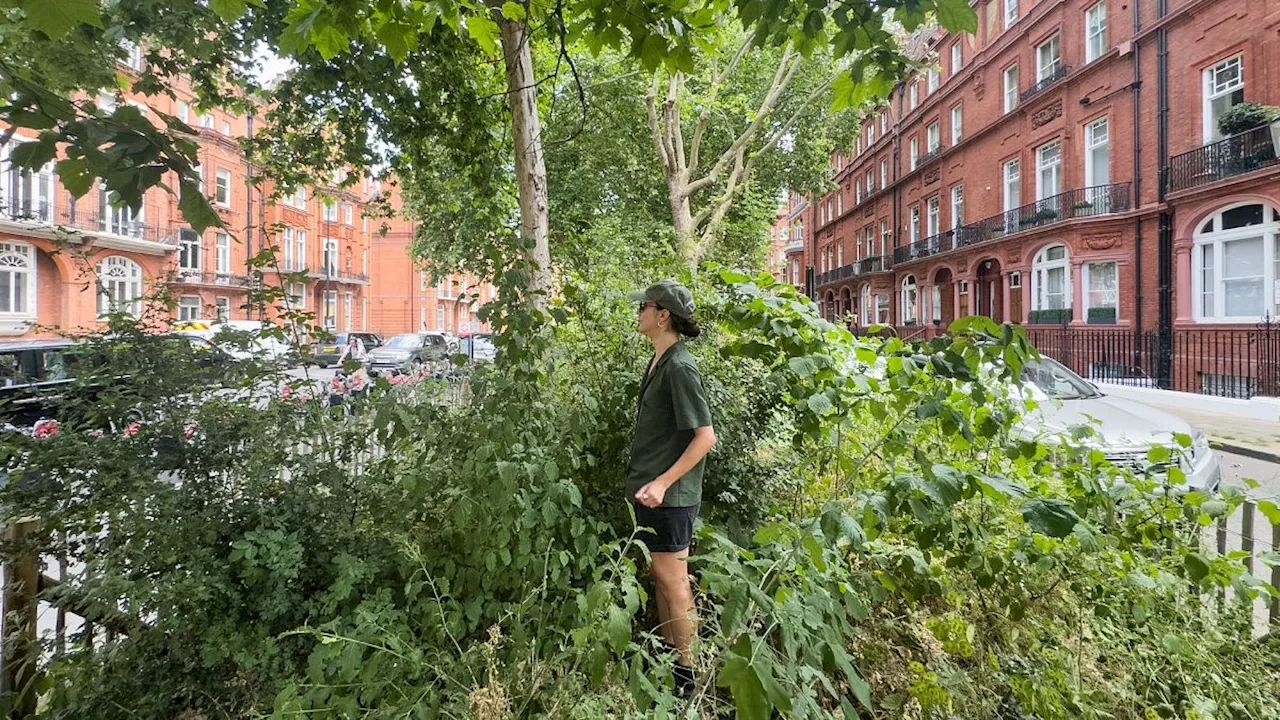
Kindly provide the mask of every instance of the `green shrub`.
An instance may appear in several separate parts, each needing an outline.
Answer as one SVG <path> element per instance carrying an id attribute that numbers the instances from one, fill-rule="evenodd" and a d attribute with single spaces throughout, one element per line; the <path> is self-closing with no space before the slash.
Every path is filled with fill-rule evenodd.
<path id="1" fill-rule="evenodd" d="M 1088 308 L 1087 318 L 1088 324 L 1115 324 L 1116 320 L 1116 309 L 1113 307 Z"/>
<path id="2" fill-rule="evenodd" d="M 1280 108 L 1252 102 L 1244 102 L 1235 105 L 1226 111 L 1218 120 L 1218 128 L 1220 133 L 1225 136 L 1233 136 L 1259 127 L 1271 122 L 1280 116 Z"/>
<path id="3" fill-rule="evenodd" d="M 1057 309 L 1035 310 L 1030 311 L 1028 317 L 1028 324 L 1057 324 L 1061 325 L 1071 322 L 1073 315 L 1073 311 L 1069 308 Z"/>

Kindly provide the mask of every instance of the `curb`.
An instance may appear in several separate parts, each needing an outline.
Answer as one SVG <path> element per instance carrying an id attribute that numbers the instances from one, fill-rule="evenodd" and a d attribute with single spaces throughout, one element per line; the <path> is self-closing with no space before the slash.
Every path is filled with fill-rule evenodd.
<path id="1" fill-rule="evenodd" d="M 1218 450 L 1240 455 L 1267 462 L 1280 464 L 1280 453 L 1260 449 L 1255 447 L 1230 443 L 1211 438 L 1209 442 L 1211 448 Z"/>

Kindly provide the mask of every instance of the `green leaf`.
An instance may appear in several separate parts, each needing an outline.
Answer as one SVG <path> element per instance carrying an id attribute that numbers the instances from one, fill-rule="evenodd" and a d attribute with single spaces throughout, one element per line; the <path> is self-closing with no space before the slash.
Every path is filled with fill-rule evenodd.
<path id="1" fill-rule="evenodd" d="M 391 59 L 398 63 L 406 59 L 410 51 L 416 49 L 418 45 L 418 34 L 411 26 L 395 22 L 388 21 L 379 25 L 375 33 L 377 37 L 382 43 Z"/>
<path id="2" fill-rule="evenodd" d="M 94 180 L 93 174 L 89 171 L 87 160 L 82 157 L 77 158 L 66 158 L 55 164 L 55 171 L 63 185 L 76 198 L 83 197 L 92 187 Z"/>
<path id="3" fill-rule="evenodd" d="M 767 660 L 767 651 L 762 651 L 756 661 L 752 666 L 769 702 L 783 714 L 790 712 L 792 705 L 791 700 L 772 672 L 772 663 Z"/>
<path id="4" fill-rule="evenodd" d="M 616 654 L 621 655 L 625 650 L 630 642 L 632 633 L 631 617 L 621 608 L 614 606 L 609 609 L 605 629 L 609 644 Z"/>
<path id="5" fill-rule="evenodd" d="M 29 26 L 56 41 L 81 23 L 90 25 L 97 28 L 103 28 L 97 0 L 25 0 L 23 7 Z"/>
<path id="6" fill-rule="evenodd" d="M 474 15 L 466 18 L 466 26 L 468 34 L 480 47 L 486 54 L 492 54 L 496 52 L 498 45 L 499 28 L 496 22 L 485 15 Z"/>
<path id="7" fill-rule="evenodd" d="M 223 221 L 212 207 L 208 199 L 195 182 L 184 179 L 180 182 L 180 194 L 179 209 L 187 223 L 198 233 L 202 232 L 209 227 L 224 227 Z"/>
<path id="8" fill-rule="evenodd" d="M 771 708 L 757 674 L 750 666 L 750 640 L 744 636 L 734 647 L 718 674 L 717 683 L 728 688 L 734 700 L 736 711 L 736 717 L 742 720 L 770 720 Z M 744 647 L 747 652 L 745 658 L 739 649 Z"/>
<path id="9" fill-rule="evenodd" d="M 830 108 L 832 112 L 839 112 L 853 106 L 857 88 L 853 78 L 847 71 L 837 76 L 832 84 Z"/>
<path id="10" fill-rule="evenodd" d="M 48 133 L 43 133 L 37 141 L 15 143 L 9 153 L 9 160 L 15 166 L 35 170 L 39 169 L 51 161 L 57 155 L 57 144 L 55 135 Z"/>
<path id="11" fill-rule="evenodd" d="M 1151 446 L 1147 453 L 1147 459 L 1150 464 L 1161 464 L 1168 463 L 1171 457 L 1171 452 L 1169 448 L 1161 445 Z"/>
<path id="12" fill-rule="evenodd" d="M 1211 518 L 1218 518 L 1226 515 L 1229 507 L 1225 501 L 1218 499 L 1213 499 L 1204 502 L 1200 509 Z"/>
<path id="13" fill-rule="evenodd" d="M 825 394 L 821 393 L 817 393 L 808 398 L 807 403 L 811 411 L 818 415 L 824 415 L 833 409 L 833 405 Z"/>
<path id="14" fill-rule="evenodd" d="M 525 19 L 526 13 L 524 6 L 515 2 L 508 1 L 503 3 L 501 10 L 502 15 L 507 19 L 513 21 L 521 21 Z"/>
<path id="15" fill-rule="evenodd" d="M 1198 553 L 1188 553 L 1184 558 L 1184 566 L 1190 579 L 1195 582 L 1199 582 L 1208 576 L 1210 572 L 1210 568 L 1209 561 L 1202 555 Z"/>
<path id="16" fill-rule="evenodd" d="M 741 585 L 735 585 L 728 593 L 723 606 L 720 621 L 720 630 L 723 636 L 732 638 L 746 612 L 750 605 L 750 598 L 745 587 Z"/>
<path id="17" fill-rule="evenodd" d="M 262 0 L 209 0 L 209 8 L 225 22 L 230 23 L 234 22 L 242 17 L 250 4 L 258 7 L 262 7 Z"/>
<path id="18" fill-rule="evenodd" d="M 937 0 L 936 11 L 937 18 L 944 28 L 951 32 L 960 32 L 977 33 L 977 14 L 970 6 L 968 0 Z"/>
<path id="19" fill-rule="evenodd" d="M 1257 502 L 1257 508 L 1267 519 L 1273 525 L 1280 524 L 1280 510 L 1275 502 L 1268 500 Z"/>
<path id="20" fill-rule="evenodd" d="M 1047 536 L 1061 538 L 1070 534 L 1075 526 L 1079 521 L 1079 517 L 1071 506 L 1059 500 L 1042 498 L 1033 498 L 1024 502 L 1021 508 L 1021 512 L 1024 519 L 1035 531 Z"/>

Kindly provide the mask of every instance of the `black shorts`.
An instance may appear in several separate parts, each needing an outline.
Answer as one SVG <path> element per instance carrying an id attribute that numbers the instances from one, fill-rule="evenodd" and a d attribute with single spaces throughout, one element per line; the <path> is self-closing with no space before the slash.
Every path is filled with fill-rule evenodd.
<path id="1" fill-rule="evenodd" d="M 694 522 L 697 517 L 700 505 L 685 507 L 667 507 L 649 508 L 633 501 L 638 531 L 638 539 L 645 543 L 650 552 L 679 552 L 688 548 L 692 540 Z"/>

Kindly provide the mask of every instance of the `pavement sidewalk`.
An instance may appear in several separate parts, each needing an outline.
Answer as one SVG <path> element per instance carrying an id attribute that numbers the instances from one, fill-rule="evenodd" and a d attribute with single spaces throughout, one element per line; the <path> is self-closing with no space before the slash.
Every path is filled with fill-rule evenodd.
<path id="1" fill-rule="evenodd" d="M 1270 462 L 1280 463 L 1280 422 L 1244 418 L 1234 415 L 1163 404 L 1147 402 L 1151 406 L 1179 417 L 1204 431 L 1210 438 L 1211 445 L 1223 450 Z"/>

